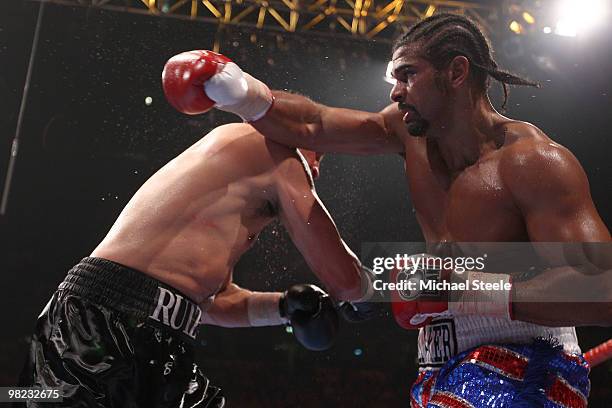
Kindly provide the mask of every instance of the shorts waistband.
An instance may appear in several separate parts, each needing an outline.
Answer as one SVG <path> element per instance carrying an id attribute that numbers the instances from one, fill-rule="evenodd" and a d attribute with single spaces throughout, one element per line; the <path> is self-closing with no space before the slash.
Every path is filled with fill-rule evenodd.
<path id="1" fill-rule="evenodd" d="M 58 292 L 72 294 L 83 297 L 89 301 L 111 309 L 127 317 L 151 323 L 164 329 L 169 330 L 189 341 L 195 341 L 197 334 L 202 312 L 198 305 L 181 292 L 139 271 L 103 258 L 85 257 L 70 270 L 62 283 L 58 287 Z"/>

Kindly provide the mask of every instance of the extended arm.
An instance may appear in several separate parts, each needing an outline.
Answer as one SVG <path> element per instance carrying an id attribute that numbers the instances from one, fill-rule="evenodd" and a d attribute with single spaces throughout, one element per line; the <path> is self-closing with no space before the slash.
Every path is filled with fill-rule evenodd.
<path id="1" fill-rule="evenodd" d="M 402 123 L 397 104 L 391 105 L 378 114 L 361 111 L 327 107 L 313 102 L 305 97 L 284 92 L 271 92 L 265 84 L 242 71 L 238 66 L 225 56 L 208 51 L 197 50 L 179 54 L 168 61 L 162 74 L 163 87 L 168 101 L 179 111 L 189 114 L 203 113 L 214 107 L 237 114 L 265 135 L 275 141 L 290 147 L 302 147 L 321 152 L 338 152 L 358 154 L 397 153 L 404 151 L 403 142 L 399 136 Z"/>
<path id="2" fill-rule="evenodd" d="M 327 349 L 333 344 L 338 328 L 338 316 L 333 304 L 327 293 L 314 285 L 302 284 L 294 285 L 284 292 L 255 292 L 244 289 L 232 283 L 230 274 L 228 283 L 222 291 L 217 294 L 213 303 L 203 314 L 202 323 L 228 327 L 251 327 L 281 325 L 289 322 L 293 327 L 293 332 L 297 340 L 308 349 L 317 351 Z"/>
<path id="3" fill-rule="evenodd" d="M 314 151 L 325 152 L 337 152 L 355 154 L 398 153 L 404 151 L 404 145 L 398 136 L 399 132 L 397 128 L 401 121 L 401 116 L 396 104 L 390 105 L 378 114 L 355 110 L 330 107 L 316 103 L 303 96 L 274 90 L 274 103 L 265 116 L 251 124 L 263 134 L 277 142 L 289 146 L 303 147 Z"/>

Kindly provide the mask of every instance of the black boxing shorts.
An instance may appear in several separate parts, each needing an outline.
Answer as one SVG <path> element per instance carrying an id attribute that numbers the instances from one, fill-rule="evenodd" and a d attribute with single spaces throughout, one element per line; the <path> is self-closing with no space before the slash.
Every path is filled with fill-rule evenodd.
<path id="1" fill-rule="evenodd" d="M 31 343 L 28 357 L 20 378 L 20 387 L 48 387 L 59 388 L 63 396 L 62 403 L 28 403 L 27 407 L 119 407 L 123 408 L 176 407 L 220 408 L 226 404 L 219 388 L 212 386 L 194 362 L 194 350 L 201 313 L 199 306 L 176 290 L 140 272 L 104 259 L 88 257 L 70 270 L 39 317 Z"/>

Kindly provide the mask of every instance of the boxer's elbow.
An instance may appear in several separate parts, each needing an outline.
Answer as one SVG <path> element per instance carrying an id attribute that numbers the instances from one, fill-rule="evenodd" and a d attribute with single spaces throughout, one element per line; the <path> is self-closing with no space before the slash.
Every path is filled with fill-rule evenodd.
<path id="1" fill-rule="evenodd" d="M 301 142 L 307 148 L 314 151 L 321 147 L 320 145 L 322 141 L 326 136 L 327 130 L 325 126 L 321 110 L 317 110 L 305 116 L 302 119 L 301 125 L 298 130 Z"/>
<path id="2" fill-rule="evenodd" d="M 576 320 L 573 324 L 577 326 L 589 326 L 612 327 L 612 301 L 607 301 L 605 302 L 599 302 L 575 305 L 577 311 Z"/>
<path id="3" fill-rule="evenodd" d="M 362 294 L 360 285 L 349 287 L 334 291 L 330 291 L 330 293 L 334 299 L 341 301 L 353 301 L 361 298 Z"/>
<path id="4" fill-rule="evenodd" d="M 345 269 L 345 273 L 337 274 L 332 283 L 331 281 L 328 289 L 333 298 L 337 300 L 348 301 L 359 299 L 363 296 L 364 288 L 362 288 L 362 283 L 359 266 L 355 264 Z"/>
<path id="5" fill-rule="evenodd" d="M 607 275 L 604 275 L 604 282 L 601 286 L 605 294 L 602 302 L 600 302 L 601 310 L 602 321 L 601 325 L 606 327 L 612 326 L 612 278 L 611 280 L 608 272 Z"/>

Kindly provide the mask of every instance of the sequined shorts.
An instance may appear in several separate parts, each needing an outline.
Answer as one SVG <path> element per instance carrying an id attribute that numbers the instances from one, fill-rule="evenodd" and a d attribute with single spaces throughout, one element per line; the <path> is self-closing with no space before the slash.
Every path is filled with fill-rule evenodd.
<path id="1" fill-rule="evenodd" d="M 219 388 L 212 386 L 194 362 L 194 349 L 201 311 L 198 306 L 181 293 L 137 271 L 101 258 L 86 258 L 71 269 L 37 320 L 27 359 L 20 378 L 20 386 L 48 387 L 59 388 L 63 398 L 62 403 L 40 403 L 41 408 L 57 407 L 120 408 L 179 407 L 221 408 L 226 404 Z M 27 407 L 38 407 L 36 402 L 28 402 Z"/>
<path id="2" fill-rule="evenodd" d="M 483 345 L 463 352 L 453 357 L 439 370 L 426 370 L 421 372 L 411 389 L 410 401 L 412 408 L 447 408 L 516 407 L 575 408 L 586 407 L 590 387 L 588 365 L 582 356 L 565 353 L 561 347 L 548 340 L 539 339 L 528 345 Z"/>

